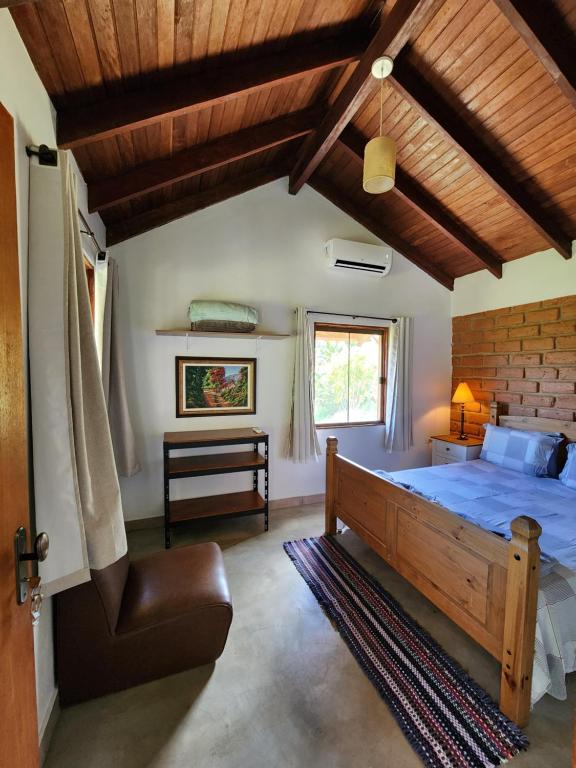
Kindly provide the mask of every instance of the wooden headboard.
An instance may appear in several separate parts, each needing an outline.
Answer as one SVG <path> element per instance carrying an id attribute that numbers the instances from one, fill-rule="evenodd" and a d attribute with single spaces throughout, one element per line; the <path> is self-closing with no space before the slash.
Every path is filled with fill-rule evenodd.
<path id="1" fill-rule="evenodd" d="M 576 442 L 576 422 L 555 419 L 535 417 L 500 415 L 500 403 L 491 403 L 490 408 L 490 423 L 501 426 L 516 429 L 543 432 L 557 432 L 563 434 L 566 438 L 568 442 Z"/>

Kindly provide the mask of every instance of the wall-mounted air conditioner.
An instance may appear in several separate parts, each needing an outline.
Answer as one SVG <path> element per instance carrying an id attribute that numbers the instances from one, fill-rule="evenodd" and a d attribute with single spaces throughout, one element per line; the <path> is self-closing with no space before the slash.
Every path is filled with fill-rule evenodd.
<path id="1" fill-rule="evenodd" d="M 387 246 L 379 246 L 340 239 L 331 239 L 324 244 L 325 252 L 331 269 L 359 271 L 381 277 L 389 274 L 392 264 L 393 250 Z"/>

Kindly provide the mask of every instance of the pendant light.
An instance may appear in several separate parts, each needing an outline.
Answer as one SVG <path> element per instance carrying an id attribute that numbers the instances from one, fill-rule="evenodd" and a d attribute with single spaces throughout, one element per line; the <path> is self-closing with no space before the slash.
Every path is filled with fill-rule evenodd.
<path id="1" fill-rule="evenodd" d="M 375 78 L 380 80 L 380 120 L 379 135 L 368 142 L 365 148 L 364 158 L 363 187 L 364 191 L 371 194 L 380 194 L 393 188 L 395 183 L 396 143 L 391 137 L 382 135 L 383 87 L 383 80 L 392 73 L 393 62 L 391 58 L 386 55 L 375 60 L 372 66 L 372 74 Z"/>

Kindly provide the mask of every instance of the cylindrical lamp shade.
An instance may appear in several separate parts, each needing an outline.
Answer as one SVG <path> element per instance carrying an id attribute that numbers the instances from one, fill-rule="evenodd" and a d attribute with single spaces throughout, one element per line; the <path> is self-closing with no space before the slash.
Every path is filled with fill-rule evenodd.
<path id="1" fill-rule="evenodd" d="M 396 149 L 396 143 L 391 137 L 379 136 L 369 141 L 365 147 L 364 160 L 363 188 L 367 193 L 380 194 L 393 188 L 395 181 Z"/>

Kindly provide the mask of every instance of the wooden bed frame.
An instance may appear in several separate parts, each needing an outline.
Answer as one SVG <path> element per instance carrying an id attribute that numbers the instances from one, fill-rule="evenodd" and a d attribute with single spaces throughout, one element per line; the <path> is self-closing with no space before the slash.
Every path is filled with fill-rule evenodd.
<path id="1" fill-rule="evenodd" d="M 501 663 L 500 707 L 502 712 L 522 727 L 528 722 L 530 710 L 531 679 L 534 653 L 540 562 L 539 537 L 542 529 L 535 520 L 522 515 L 511 522 L 512 540 L 508 541 L 467 521 L 437 504 L 396 486 L 337 453 L 337 438 L 330 436 L 327 440 L 326 485 L 326 534 L 336 534 L 338 518 L 353 530 L 390 565 Z M 491 405 L 490 423 L 521 429 L 562 432 L 569 441 L 576 442 L 576 423 L 532 417 L 499 416 L 497 403 Z"/>

